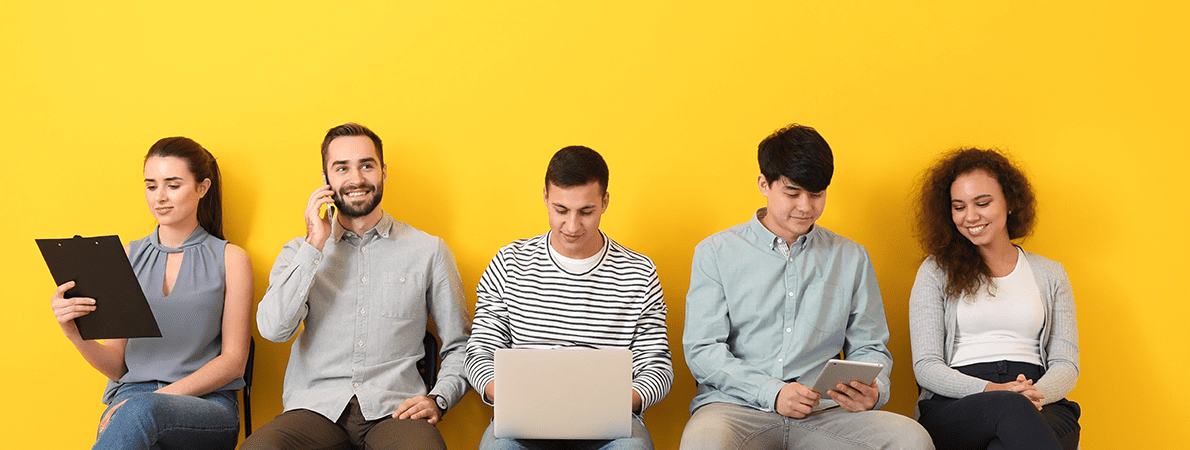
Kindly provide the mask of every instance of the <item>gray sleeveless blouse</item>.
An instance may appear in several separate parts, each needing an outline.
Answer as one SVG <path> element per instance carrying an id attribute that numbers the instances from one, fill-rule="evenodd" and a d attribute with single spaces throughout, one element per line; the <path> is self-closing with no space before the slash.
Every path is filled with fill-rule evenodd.
<path id="1" fill-rule="evenodd" d="M 163 336 L 159 338 L 136 338 L 128 340 L 125 352 L 125 361 L 128 371 L 118 382 L 109 380 L 103 401 L 107 404 L 120 384 L 151 381 L 174 382 L 196 371 L 221 353 L 221 332 L 225 290 L 225 248 L 227 241 L 215 237 L 199 226 L 177 249 L 160 245 L 157 230 L 148 236 L 130 244 L 129 253 L 130 262 L 154 315 Z M 181 252 L 183 256 L 180 269 L 172 291 L 168 296 L 163 295 L 167 254 Z M 233 381 L 217 390 L 237 390 L 244 386 L 242 378 Z"/>

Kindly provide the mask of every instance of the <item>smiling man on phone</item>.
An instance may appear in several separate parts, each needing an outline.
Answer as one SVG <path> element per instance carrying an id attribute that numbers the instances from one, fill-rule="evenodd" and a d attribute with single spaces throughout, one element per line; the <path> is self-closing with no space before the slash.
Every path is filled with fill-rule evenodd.
<path id="1" fill-rule="evenodd" d="M 270 274 L 270 285 L 258 308 L 257 321 L 261 336 L 278 343 L 294 338 L 284 382 L 284 412 L 245 440 L 242 449 L 326 449 L 330 448 L 417 449 L 446 448 L 434 424 L 466 393 L 467 383 L 463 375 L 464 351 L 471 327 L 454 256 L 443 240 L 395 220 L 380 207 L 387 172 L 380 137 L 362 125 L 350 123 L 329 129 L 321 146 L 325 183 L 310 194 L 304 213 L 307 236 L 295 238 L 284 246 Z M 428 393 L 415 364 L 423 356 L 423 336 L 431 314 L 442 342 L 442 363 L 434 389 Z M 322 215 L 319 210 L 333 203 L 338 211 Z"/>

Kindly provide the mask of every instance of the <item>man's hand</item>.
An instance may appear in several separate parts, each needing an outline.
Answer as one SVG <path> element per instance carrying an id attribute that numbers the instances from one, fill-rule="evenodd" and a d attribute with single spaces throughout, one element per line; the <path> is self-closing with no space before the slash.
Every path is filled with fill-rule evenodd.
<path id="1" fill-rule="evenodd" d="M 876 404 L 879 398 L 879 389 L 875 381 L 870 385 L 866 385 L 853 379 L 848 386 L 841 383 L 837 384 L 835 389 L 828 390 L 827 394 L 840 405 L 843 409 L 854 412 L 871 410 Z"/>
<path id="2" fill-rule="evenodd" d="M 791 382 L 782 387 L 777 396 L 775 408 L 778 413 L 793 418 L 803 418 L 807 415 L 812 412 L 813 408 L 818 405 L 821 395 L 815 392 L 808 387 L 796 382 Z"/>
<path id="3" fill-rule="evenodd" d="M 424 395 L 419 395 L 405 401 L 399 405 L 397 410 L 391 417 L 398 419 L 425 419 L 432 425 L 440 421 L 441 414 L 435 401 Z"/>
<path id="4" fill-rule="evenodd" d="M 331 220 L 328 213 L 326 218 L 320 215 L 321 206 L 333 203 L 333 192 L 330 186 L 326 185 L 322 185 L 309 196 L 307 207 L 304 213 L 307 234 L 306 242 L 312 245 L 321 252 L 325 243 L 331 232 Z"/>
<path id="5" fill-rule="evenodd" d="M 490 381 L 485 385 L 483 393 L 488 402 L 495 404 L 494 393 L 494 381 Z"/>

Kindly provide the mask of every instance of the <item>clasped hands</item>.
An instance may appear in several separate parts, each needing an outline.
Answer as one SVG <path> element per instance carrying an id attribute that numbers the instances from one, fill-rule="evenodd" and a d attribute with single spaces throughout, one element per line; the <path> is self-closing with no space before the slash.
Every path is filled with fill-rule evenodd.
<path id="1" fill-rule="evenodd" d="M 1027 397 L 1034 405 L 1038 410 L 1042 410 L 1042 400 L 1047 397 L 1035 388 L 1032 379 L 1027 379 L 1023 374 L 1019 374 L 1016 380 L 1008 383 L 995 383 L 989 382 L 985 388 L 985 392 L 1000 390 L 1010 391 L 1019 393 Z"/>

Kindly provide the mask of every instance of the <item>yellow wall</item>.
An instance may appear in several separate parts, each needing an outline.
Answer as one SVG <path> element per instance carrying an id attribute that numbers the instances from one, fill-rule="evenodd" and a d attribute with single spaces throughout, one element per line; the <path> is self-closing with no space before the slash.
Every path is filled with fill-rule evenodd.
<path id="1" fill-rule="evenodd" d="M 376 130 L 388 143 L 389 184 L 383 207 L 399 219 L 444 238 L 456 252 L 465 285 L 472 287 L 499 245 L 547 230 L 540 192 L 544 167 L 553 150 L 580 143 L 600 151 L 610 163 L 612 204 L 602 224 L 611 237 L 655 259 L 667 297 L 676 376 L 669 398 L 645 414 L 658 449 L 676 449 L 695 386 L 679 351 L 690 258 L 699 239 L 746 219 L 764 201 L 756 189 L 755 145 L 769 132 L 794 120 L 818 128 L 835 150 L 837 171 L 822 224 L 865 245 L 874 259 L 890 323 L 895 366 L 892 411 L 910 415 L 914 398 L 905 302 L 921 255 L 910 234 L 911 184 L 936 153 L 959 144 L 1008 148 L 1025 162 L 1040 194 L 1041 224 L 1026 248 L 1064 263 L 1075 288 L 1080 320 L 1083 376 L 1071 397 L 1084 406 L 1084 448 L 1146 447 L 1186 433 L 1185 348 L 1186 296 L 1181 284 L 1187 268 L 1185 145 L 1190 13 L 1178 2 L 891 2 L 669 2 L 658 7 L 618 0 L 597 2 L 342 2 L 197 2 L 7 2 L 0 26 L 0 127 L 7 170 L 3 183 L 4 313 L 0 315 L 6 393 L 0 428 L 8 447 L 47 441 L 55 448 L 81 448 L 92 441 L 104 378 L 85 364 L 56 327 L 47 303 L 53 284 L 32 239 L 118 233 L 126 242 L 149 233 L 154 222 L 143 204 L 140 159 L 151 143 L 168 134 L 190 136 L 214 151 L 224 168 L 227 236 L 251 253 L 260 297 L 273 261 L 283 242 L 304 232 L 301 217 L 307 194 L 319 184 L 317 147 L 327 127 L 357 120 Z M 280 386 L 289 345 L 262 342 L 258 349 L 255 419 L 261 425 L 280 411 Z M 452 448 L 474 448 L 491 412 L 471 393 L 440 427 Z"/>

